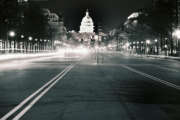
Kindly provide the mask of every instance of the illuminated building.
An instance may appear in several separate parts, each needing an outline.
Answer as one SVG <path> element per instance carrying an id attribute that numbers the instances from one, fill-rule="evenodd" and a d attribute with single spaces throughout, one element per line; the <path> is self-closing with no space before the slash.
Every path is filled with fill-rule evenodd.
<path id="1" fill-rule="evenodd" d="M 28 2 L 28 0 L 18 0 L 19 5 L 20 4 L 23 4 Z"/>
<path id="2" fill-rule="evenodd" d="M 80 30 L 79 32 L 82 33 L 94 33 L 94 24 L 92 19 L 89 14 L 89 12 L 87 9 L 85 17 L 83 18 L 81 23 Z"/>

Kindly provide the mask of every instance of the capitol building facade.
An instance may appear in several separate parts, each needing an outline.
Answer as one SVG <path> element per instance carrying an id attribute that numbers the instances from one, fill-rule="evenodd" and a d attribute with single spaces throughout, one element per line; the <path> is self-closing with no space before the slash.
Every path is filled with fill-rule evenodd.
<path id="1" fill-rule="evenodd" d="M 83 42 L 84 45 L 89 46 L 90 46 L 91 42 L 91 40 L 94 40 L 96 35 L 94 31 L 95 26 L 94 25 L 93 19 L 90 17 L 89 12 L 88 10 L 87 10 L 84 17 L 82 19 L 79 32 L 79 41 Z"/>
<path id="2" fill-rule="evenodd" d="M 83 18 L 81 24 L 79 33 L 94 33 L 94 24 L 92 19 L 89 14 L 89 12 L 87 9 L 85 17 Z"/>
<path id="3" fill-rule="evenodd" d="M 83 46 L 92 47 L 96 46 L 100 43 L 98 42 L 101 42 L 102 38 L 103 35 L 99 34 L 103 32 L 99 32 L 99 28 L 98 31 L 98 32 L 96 35 L 95 30 L 95 26 L 93 20 L 90 15 L 88 10 L 86 10 L 85 15 L 82 19 L 81 23 L 80 24 L 79 31 L 77 32 L 73 30 L 68 32 L 71 35 L 69 36 L 74 36 L 69 39 L 72 39 L 68 41 L 73 41 L 73 40 L 78 42 L 79 43 L 85 45 Z"/>

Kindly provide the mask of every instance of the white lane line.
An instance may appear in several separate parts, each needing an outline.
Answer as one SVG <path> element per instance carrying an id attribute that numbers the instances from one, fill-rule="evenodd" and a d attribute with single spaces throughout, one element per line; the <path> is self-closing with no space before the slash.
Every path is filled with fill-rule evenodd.
<path id="1" fill-rule="evenodd" d="M 21 108 L 29 101 L 35 96 L 39 93 L 50 84 L 54 81 L 60 76 L 73 65 L 70 65 L 67 67 L 61 72 L 57 75 L 44 85 L 32 94 L 28 97 L 25 99 L 19 104 L 14 108 L 11 110 L 0 119 L 1 120 L 6 120 L 12 115 L 16 112 Z"/>
<path id="2" fill-rule="evenodd" d="M 155 67 L 166 70 L 174 72 L 180 72 L 180 71 L 179 71 L 175 69 L 164 67 L 156 65 L 154 65 Z"/>
<path id="3" fill-rule="evenodd" d="M 151 66 L 156 67 L 161 69 L 166 70 L 173 72 L 180 72 L 180 71 L 177 70 L 172 68 L 164 67 L 160 66 L 156 64 L 157 65 L 151 64 L 125 64 L 123 65 L 136 66 Z M 100 65 L 109 66 L 121 66 L 121 64 L 102 64 Z"/>
<path id="4" fill-rule="evenodd" d="M 151 66 L 165 70 L 167 70 L 173 72 L 180 72 L 180 71 L 177 70 L 172 68 L 168 68 L 167 66 L 165 67 L 160 66 L 156 64 L 126 64 L 124 65 L 137 66 L 145 66 L 143 65 L 149 66 L 147 65 Z"/>
<path id="5" fill-rule="evenodd" d="M 132 68 L 125 65 L 121 65 L 122 67 L 131 71 L 138 74 L 151 79 L 157 82 L 159 82 L 166 85 L 175 89 L 180 90 L 180 86 L 174 84 L 164 80 L 158 78 L 151 75 L 145 73 Z"/>
<path id="6" fill-rule="evenodd" d="M 49 86 L 42 92 L 34 99 L 33 98 L 33 102 L 32 100 L 28 105 L 29 106 L 27 106 L 19 113 L 11 120 L 18 120 L 22 117 L 23 117 L 24 114 L 30 110 L 33 106 L 35 104 L 42 98 L 40 97 L 43 97 L 51 88 L 65 76 L 74 66 L 72 66 L 67 70 L 54 82 Z"/>

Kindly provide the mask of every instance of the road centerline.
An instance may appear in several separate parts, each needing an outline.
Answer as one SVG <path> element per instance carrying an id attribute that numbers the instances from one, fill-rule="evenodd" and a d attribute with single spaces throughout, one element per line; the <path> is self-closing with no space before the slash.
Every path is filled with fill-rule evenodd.
<path id="1" fill-rule="evenodd" d="M 63 78 L 74 66 L 75 65 L 71 65 L 61 76 L 56 79 L 58 80 L 56 80 L 51 84 L 43 91 L 36 97 L 31 101 L 33 102 L 31 102 L 19 113 L 11 120 L 18 120 L 22 117 L 24 117 L 22 116 L 26 114 L 24 113 L 26 113 L 40 100 L 49 90 Z"/>
<path id="2" fill-rule="evenodd" d="M 46 87 L 50 85 L 60 77 L 67 71 L 71 68 L 72 69 L 71 67 L 74 66 L 72 64 L 67 67 L 62 71 L 50 80 L 40 88 L 36 91 L 26 98 L 15 107 L 2 117 L 0 120 L 6 120 L 20 109 L 27 103 L 32 99 L 38 94 L 43 91 Z"/>

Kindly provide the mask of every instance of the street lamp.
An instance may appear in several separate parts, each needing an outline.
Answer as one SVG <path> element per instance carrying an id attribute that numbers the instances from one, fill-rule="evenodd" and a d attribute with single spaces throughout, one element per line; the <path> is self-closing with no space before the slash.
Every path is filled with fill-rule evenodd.
<path id="1" fill-rule="evenodd" d="M 167 49 L 168 48 L 167 43 L 164 47 Z"/>
<path id="2" fill-rule="evenodd" d="M 173 37 L 175 37 L 177 42 L 176 43 L 176 50 L 174 51 L 179 51 L 180 47 L 179 46 L 180 32 L 180 29 L 178 28 L 175 30 L 174 31 L 172 34 Z"/>
<path id="3" fill-rule="evenodd" d="M 9 37 L 13 38 L 13 37 L 17 36 L 16 35 L 15 31 L 9 31 L 7 37 L 7 41 L 9 38 Z M 10 39 L 9 46 L 10 44 L 10 49 L 13 50 L 14 53 L 15 44 L 15 41 L 12 42 Z"/>
<path id="4" fill-rule="evenodd" d="M 27 38 L 30 40 L 28 41 L 32 41 L 33 38 L 31 36 Z"/>
<path id="5" fill-rule="evenodd" d="M 164 45 L 165 51 L 165 55 L 168 56 L 168 45 L 166 44 Z"/>
<path id="6" fill-rule="evenodd" d="M 148 45 L 151 43 L 150 40 L 146 40 L 146 55 L 149 51 Z"/>
<path id="7" fill-rule="evenodd" d="M 140 43 L 141 54 L 144 53 L 144 47 L 145 49 L 144 45 L 144 41 L 140 41 L 141 45 Z"/>
<path id="8" fill-rule="evenodd" d="M 30 42 L 34 39 L 30 36 L 28 38 L 29 42 L 30 40 L 29 47 L 30 52 L 32 49 L 32 43 Z"/>
<path id="9" fill-rule="evenodd" d="M 176 29 L 173 33 L 172 35 L 179 39 L 180 39 L 180 29 Z"/>
<path id="10" fill-rule="evenodd" d="M 146 40 L 146 44 L 150 44 L 150 40 Z"/>
<path id="11" fill-rule="evenodd" d="M 16 33 L 14 31 L 10 31 L 9 34 L 10 37 L 15 37 Z"/>
<path id="12" fill-rule="evenodd" d="M 155 53 L 158 54 L 159 54 L 159 50 L 158 39 L 153 40 L 155 41 Z"/>
<path id="13" fill-rule="evenodd" d="M 25 36 L 23 34 L 19 37 L 21 38 L 20 47 L 20 51 L 23 52 L 24 52 L 25 47 L 26 45 L 24 40 Z"/>
<path id="14" fill-rule="evenodd" d="M 23 35 L 21 35 L 21 38 L 24 39 L 26 37 Z"/>
<path id="15" fill-rule="evenodd" d="M 158 41 L 156 38 L 155 40 L 156 44 Z"/>

